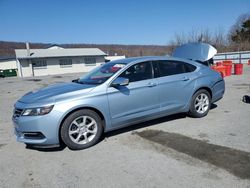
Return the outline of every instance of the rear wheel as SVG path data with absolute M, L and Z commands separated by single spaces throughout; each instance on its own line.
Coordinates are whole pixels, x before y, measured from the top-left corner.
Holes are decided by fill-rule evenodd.
M 211 105 L 211 97 L 208 91 L 204 89 L 200 89 L 202 90 L 198 90 L 193 96 L 191 101 L 189 114 L 193 117 L 198 118 L 203 117 L 207 115 L 210 109 Z
M 73 113 L 68 116 L 64 122 L 61 128 L 61 138 L 64 143 L 71 149 L 76 150 L 84 149 L 92 146 L 96 144 L 99 140 L 103 132 L 103 128 L 102 121 L 98 114 L 95 112 L 91 110 L 83 109 L 85 110 L 80 110 Z

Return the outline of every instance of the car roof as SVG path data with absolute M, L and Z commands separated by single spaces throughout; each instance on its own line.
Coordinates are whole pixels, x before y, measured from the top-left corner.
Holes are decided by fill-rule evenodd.
M 111 61 L 111 63 L 115 63 L 130 64 L 137 63 L 145 61 L 150 61 L 165 60 L 180 61 L 192 64 L 196 66 L 200 66 L 201 64 L 191 60 L 180 58 L 169 56 L 142 56 L 140 57 L 134 57 L 122 59 Z

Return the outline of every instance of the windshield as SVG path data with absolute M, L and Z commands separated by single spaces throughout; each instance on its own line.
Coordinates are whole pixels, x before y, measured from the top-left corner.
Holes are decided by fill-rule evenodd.
M 119 63 L 108 63 L 103 65 L 99 67 L 98 67 L 92 71 L 80 78 L 79 79 L 77 82 L 79 83 L 88 84 L 101 84 L 105 82 L 107 80 L 118 71 L 126 65 L 127 64 Z

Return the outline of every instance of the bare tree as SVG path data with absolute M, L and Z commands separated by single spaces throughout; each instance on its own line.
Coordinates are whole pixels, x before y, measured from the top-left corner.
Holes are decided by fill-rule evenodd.
M 217 48 L 219 52 L 224 52 L 230 50 L 231 50 L 233 45 L 230 44 L 227 37 L 227 33 L 225 31 L 222 27 L 218 27 L 218 28 L 213 31 L 213 32 L 209 29 L 208 28 L 202 29 L 193 29 L 189 32 L 179 34 L 175 34 L 175 38 L 171 40 L 169 44 L 170 48 L 173 51 L 176 47 L 186 43 L 201 42 L 208 43 L 212 45 L 216 48 Z
M 211 31 L 208 29 L 199 29 L 201 30 L 196 29 L 192 29 L 191 31 L 187 33 L 175 34 L 175 36 L 174 40 L 170 41 L 170 44 L 173 46 L 178 46 L 186 43 L 201 42 L 212 43 L 213 39 Z

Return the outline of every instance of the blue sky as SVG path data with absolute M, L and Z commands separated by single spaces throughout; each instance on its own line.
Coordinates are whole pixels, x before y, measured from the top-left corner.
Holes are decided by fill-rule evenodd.
M 0 0 L 0 40 L 9 41 L 22 41 L 53 43 L 84 43 L 107 44 L 154 44 L 165 45 L 174 37 L 176 33 L 189 32 L 193 30 L 208 29 L 212 32 L 221 28 L 226 32 L 235 21 L 240 14 L 250 12 L 250 0 L 167 0 Z

